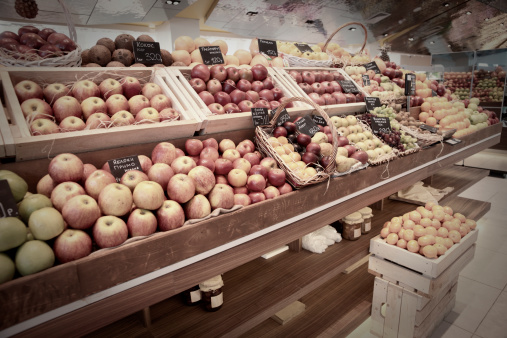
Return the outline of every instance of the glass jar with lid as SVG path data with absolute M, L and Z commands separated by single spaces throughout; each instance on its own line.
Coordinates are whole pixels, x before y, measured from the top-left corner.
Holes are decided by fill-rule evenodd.
M 218 275 L 199 284 L 199 287 L 202 294 L 202 299 L 204 306 L 206 310 L 211 312 L 218 311 L 222 307 L 223 301 L 223 291 L 222 293 L 223 281 L 221 275 Z
M 342 235 L 344 239 L 351 240 L 358 240 L 361 235 L 361 230 L 363 221 L 361 213 L 357 212 L 347 215 L 343 220 L 343 228 Z
M 361 209 L 360 208 L 359 212 L 362 215 L 363 221 L 361 229 L 361 234 L 367 234 L 370 232 L 371 228 L 373 214 L 372 213 L 372 209 L 368 207 L 365 207 Z

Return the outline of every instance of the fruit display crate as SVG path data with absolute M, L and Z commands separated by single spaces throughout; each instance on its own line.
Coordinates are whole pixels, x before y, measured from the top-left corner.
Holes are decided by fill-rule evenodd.
M 0 100 L 0 158 L 11 157 L 15 156 L 15 149 L 14 140 L 9 126 L 9 122 L 5 113 L 5 109 L 4 109 L 2 100 Z
M 287 67 L 283 68 L 274 68 L 277 73 L 285 80 L 285 82 L 296 95 L 310 99 L 308 95 L 302 90 L 296 82 L 289 74 L 292 69 L 300 72 L 308 70 L 311 71 L 324 71 L 337 72 L 343 75 L 345 79 L 353 82 L 358 90 L 366 97 L 370 95 L 364 91 L 362 87 L 358 86 L 350 77 L 350 76 L 341 69 L 337 68 L 326 68 L 304 67 Z M 326 113 L 330 116 L 353 113 L 364 112 L 366 111 L 366 106 L 364 102 L 356 102 L 354 103 L 341 104 L 325 105 L 321 107 L 326 111 Z
M 201 122 L 189 107 L 181 103 L 167 86 L 163 77 L 166 76 L 165 72 L 155 71 L 151 69 L 97 68 L 41 68 L 35 69 L 3 68 L 0 72 L 6 108 L 4 112 L 10 122 L 9 127 L 13 136 L 16 161 L 22 161 L 32 159 L 50 157 L 60 153 L 67 152 L 78 153 L 101 149 L 127 146 L 133 144 L 145 143 L 193 136 L 196 131 L 200 129 Z M 31 135 L 28 124 L 23 115 L 20 104 L 14 90 L 14 86 L 21 81 L 30 80 L 42 84 L 61 82 L 66 83 L 74 83 L 79 80 L 88 79 L 98 83 L 107 78 L 121 79 L 126 76 L 138 77 L 141 83 L 150 81 L 160 85 L 165 95 L 171 99 L 174 108 L 180 112 L 180 120 L 175 121 L 115 127 L 103 129 L 86 130 L 35 136 Z
M 183 290 L 176 288 L 175 284 L 190 286 L 198 280 L 203 280 L 226 271 L 223 263 L 233 259 L 242 260 L 233 249 L 243 243 L 261 239 L 254 252 L 262 254 L 300 238 L 302 232 L 306 233 L 317 230 L 320 224 L 317 220 L 325 221 L 334 216 L 340 217 L 398 191 L 400 187 L 412 184 L 459 160 L 499 142 L 501 126 L 495 125 L 464 137 L 461 143 L 454 146 L 444 145 L 443 149 L 433 147 L 409 157 L 401 158 L 389 164 L 390 179 L 383 179 L 384 166 L 371 167 L 353 174 L 353 179 L 349 176 L 340 177 L 287 194 L 275 199 L 252 205 L 227 214 L 110 249 L 98 251 L 77 261 L 55 266 L 36 274 L 15 279 L 0 285 L 0 298 L 4 307 L 8 309 L 0 322 L 0 332 L 21 327 L 28 328 L 55 324 L 77 315 L 83 320 L 93 320 L 97 326 L 109 319 L 100 320 L 96 315 L 102 311 L 111 311 L 116 317 L 130 314 L 143 306 L 143 298 L 154 291 L 148 287 L 157 281 L 164 280 L 162 293 L 157 293 L 161 299 L 172 296 Z M 87 152 L 78 155 L 84 162 L 100 166 L 109 159 L 136 154 L 149 156 L 156 142 Z M 23 162 L 14 162 L 3 164 L 2 169 L 14 171 L 27 180 L 31 192 L 35 191 L 38 180 L 46 174 L 50 159 L 44 158 Z M 181 268 L 200 261 L 206 265 L 206 259 L 224 252 L 224 261 L 218 264 L 208 265 L 208 269 L 199 269 L 183 275 L 176 275 Z M 253 129 L 218 134 L 211 137 L 228 138 L 236 142 L 254 136 Z M 137 298 L 126 306 L 116 303 L 125 300 L 124 294 L 134 292 Z M 177 147 L 185 146 L 186 138 L 170 141 Z M 266 239 L 272 238 L 272 234 L 278 234 L 270 248 L 266 248 Z M 210 136 L 199 136 L 204 139 Z
M 166 70 L 169 75 L 167 83 L 169 88 L 180 95 L 178 98 L 193 106 L 195 111 L 198 113 L 202 122 L 201 129 L 201 134 L 206 134 L 253 128 L 252 118 L 250 112 L 245 112 L 219 115 L 213 114 L 189 83 L 191 68 L 187 67 L 167 67 Z M 296 97 L 299 95 L 288 88 L 285 82 L 272 67 L 268 67 L 268 76 L 272 78 L 275 87 L 280 88 L 283 92 L 285 97 Z M 313 111 L 312 107 L 304 103 L 295 102 L 293 108 L 286 108 L 291 116 L 295 117 L 307 115 Z

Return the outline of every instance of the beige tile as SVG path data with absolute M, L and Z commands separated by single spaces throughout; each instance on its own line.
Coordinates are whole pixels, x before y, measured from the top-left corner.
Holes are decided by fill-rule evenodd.
M 480 336 L 484 338 L 488 338 L 507 337 L 507 323 L 506 319 L 507 307 L 507 292 L 502 292 L 482 322 L 475 333 Z
M 486 150 L 475 154 L 470 157 L 465 159 L 464 162 L 465 166 L 489 169 L 501 171 L 507 171 L 507 152 L 503 151 L 490 150 Z
M 483 248 L 500 253 L 507 254 L 507 227 L 502 223 L 505 223 L 495 218 L 489 217 L 483 217 L 477 223 L 477 228 L 479 229 L 479 233 L 477 242 L 477 246 Z M 507 215 L 503 218 L 506 219 Z
M 476 200 L 487 201 L 493 197 L 499 190 L 500 192 L 502 188 L 507 187 L 507 180 L 496 178 L 490 177 L 486 177 L 481 180 L 459 195 L 461 197 L 474 199 Z
M 371 337 L 370 331 L 371 321 L 371 317 L 369 317 L 351 333 L 346 337 L 349 338 L 367 338 Z
M 474 334 L 472 337 L 473 338 L 485 338 Z
M 461 271 L 460 276 L 463 276 L 473 280 L 501 290 L 507 285 L 507 269 L 502 267 L 507 267 L 507 254 L 496 252 L 482 246 L 477 246 L 474 259 Z
M 501 291 L 487 285 L 475 281 L 465 277 L 460 276 L 458 280 L 458 288 L 456 298 L 456 304 L 452 311 L 445 317 L 445 321 L 469 332 L 475 332 L 493 304 L 496 300 Z
M 437 326 L 433 332 L 429 337 L 432 338 L 468 338 L 472 337 L 473 333 L 467 331 L 457 326 L 451 324 L 447 322 L 443 321 Z

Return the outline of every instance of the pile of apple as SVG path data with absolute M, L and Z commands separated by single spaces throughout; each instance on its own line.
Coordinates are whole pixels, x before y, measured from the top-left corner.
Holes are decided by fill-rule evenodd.
M 345 80 L 345 77 L 337 71 L 310 71 L 308 70 L 300 72 L 295 70 L 288 71 L 288 73 L 305 93 L 309 96 L 312 101 L 321 106 L 326 105 L 352 103 L 364 101 L 364 96 L 361 92 L 357 94 L 344 93 L 340 85 L 337 81 Z
M 462 213 L 453 213 L 453 209 L 448 206 L 441 206 L 432 202 L 428 202 L 424 207 L 420 206 L 417 209 L 407 213 L 400 217 L 394 217 L 389 221 L 385 223 L 383 228 L 380 233 L 381 237 L 385 239 L 388 244 L 394 245 L 407 250 L 413 253 L 418 253 L 428 258 L 432 259 L 445 254 L 452 246 L 460 242 L 468 233 L 476 228 L 476 222 L 471 219 L 467 219 Z
M 61 83 L 52 83 L 43 88 L 38 84 L 30 80 L 23 80 L 16 84 L 14 89 L 21 106 L 21 110 L 28 123 L 32 135 L 42 135 L 65 132 L 138 124 L 151 123 L 179 119 L 180 113 L 172 108 L 172 100 L 164 94 L 162 88 L 157 84 L 148 82 L 143 85 L 136 78 L 127 76 L 118 81 L 112 78 L 105 79 L 98 85 L 90 80 L 82 80 L 77 82 L 71 87 Z
M 45 28 L 41 30 L 33 26 L 23 26 L 18 30 L 17 34 L 10 31 L 5 31 L 0 34 L 0 47 L 14 53 L 7 53 L 7 57 L 17 59 L 36 60 L 40 58 L 49 58 L 61 56 L 65 53 L 75 50 L 77 47 L 76 43 L 63 33 L 59 33 L 50 28 Z
M 198 64 L 192 68 L 189 83 L 213 114 L 219 114 L 245 112 L 250 112 L 252 108 L 263 108 L 274 109 L 278 107 L 284 98 L 284 94 L 282 90 L 274 85 L 272 78 L 268 76 L 268 71 L 265 66 L 258 64 L 249 69 L 245 68 L 239 69 L 232 67 L 225 68 L 224 66 L 216 65 L 209 67 L 203 64 Z M 285 107 L 292 107 L 291 102 Z
M 0 221 L 0 252 L 21 246 L 29 246 L 28 254 L 22 257 L 14 252 L 16 262 L 21 259 L 25 268 L 17 268 L 21 275 L 28 275 L 54 266 L 55 258 L 61 263 L 72 261 L 89 255 L 94 247 L 101 248 L 115 247 L 125 242 L 129 237 L 150 235 L 157 231 L 167 231 L 181 227 L 187 220 L 204 218 L 217 208 L 231 209 L 234 205 L 248 205 L 277 197 L 292 191 L 292 187 L 285 180 L 285 172 L 277 167 L 276 161 L 269 157 L 262 158 L 251 140 L 240 141 L 237 145 L 230 139 L 217 140 L 210 138 L 205 140 L 190 139 L 186 141 L 184 150 L 177 148 L 169 142 L 161 142 L 155 146 L 150 157 L 143 155 L 138 156 L 143 170 L 130 170 L 125 172 L 119 181 L 111 174 L 108 162 L 100 169 L 89 163 L 85 164 L 75 155 L 66 153 L 58 155 L 50 162 L 47 174 L 37 183 L 37 194 L 28 194 L 23 200 L 28 188 L 25 182 L 13 173 L 0 172 L 0 178 L 14 182 L 21 180 L 17 188 L 11 188 L 19 204 L 21 220 L 11 217 Z M 6 258 L 0 254 L 0 264 Z
M 363 130 L 362 126 L 357 123 L 357 118 L 352 115 L 348 115 L 345 117 L 334 116 L 330 118 L 340 136 L 338 138 L 338 147 L 337 160 L 339 155 L 341 156 L 354 158 L 364 164 L 368 161 L 374 161 L 384 155 L 392 153 L 392 148 L 389 146 L 383 143 L 368 130 Z M 337 172 L 343 172 L 338 167 Z

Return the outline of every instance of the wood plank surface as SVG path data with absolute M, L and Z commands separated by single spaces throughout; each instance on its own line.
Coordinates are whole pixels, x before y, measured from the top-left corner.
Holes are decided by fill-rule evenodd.
M 101 301 L 41 325 L 26 332 L 43 332 L 69 320 L 73 321 L 77 317 L 84 332 L 107 324 L 183 290 L 196 282 L 230 270 L 336 220 L 364 206 L 371 204 L 403 187 L 432 174 L 447 165 L 452 165 L 457 159 L 484 148 L 495 142 L 496 137 L 470 147 L 459 153 L 452 153 L 475 142 L 486 135 L 490 135 L 496 131 L 495 126 L 464 139 L 461 145 L 445 147 L 438 163 L 428 164 L 441 150 L 434 148 L 392 162 L 389 166 L 390 177 L 394 177 L 418 165 L 425 166 L 407 175 L 385 182 L 380 178 L 385 170 L 384 166 L 372 167 L 354 174 L 354 185 L 350 184 L 348 176 L 337 178 L 330 181 L 329 188 L 324 184 L 312 186 L 271 201 L 260 203 L 220 217 L 219 221 L 211 220 L 178 231 L 165 233 L 158 238 L 149 238 L 78 261 L 81 297 L 106 289 L 203 252 L 209 249 L 266 228 L 288 218 L 319 207 L 326 203 L 338 201 L 336 205 L 331 205 L 326 209 L 308 213 L 308 217 L 231 249 L 194 264 L 110 297 L 107 301 Z M 151 154 L 152 146 L 141 145 L 80 154 L 85 162 L 102 164 L 105 160 L 135 153 Z M 3 168 L 14 170 L 27 179 L 33 187 L 46 171 L 48 158 L 24 163 L 6 163 Z M 108 308 L 116 314 L 98 320 L 94 319 L 95 310 Z M 239 140 L 244 138 L 246 131 L 227 134 L 229 138 Z M 372 184 L 378 184 L 375 188 L 364 194 L 350 195 L 368 187 Z M 348 266 L 361 257 L 358 252 L 358 257 L 351 257 L 350 264 L 344 259 L 342 263 Z M 1 285 L 0 292 L 9 295 L 9 288 Z M 21 314 L 19 320 L 26 320 L 32 316 Z M 183 139 L 174 142 L 178 147 L 185 143 Z M 358 250 L 365 256 L 367 246 Z M 17 322 L 8 322 L 5 326 L 10 326 Z M 23 284 L 24 280 L 12 281 Z M 33 173 L 33 168 L 39 168 L 37 172 Z M 27 306 L 37 306 L 28 302 Z M 447 153 L 451 155 L 442 160 Z M 173 285 L 175 277 L 178 283 Z

